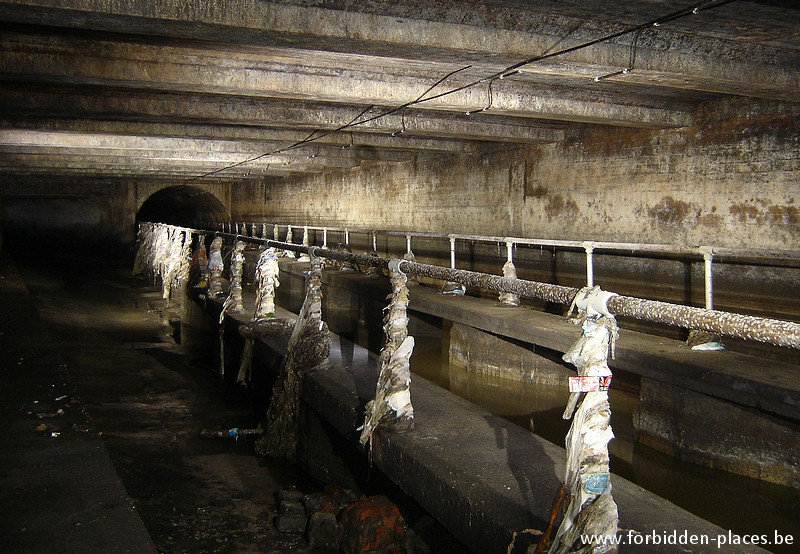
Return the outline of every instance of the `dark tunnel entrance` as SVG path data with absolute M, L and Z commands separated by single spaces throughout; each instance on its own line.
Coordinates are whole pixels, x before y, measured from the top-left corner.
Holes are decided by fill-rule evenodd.
M 229 215 L 223 203 L 212 194 L 196 187 L 184 185 L 161 189 L 150 196 L 139 209 L 136 216 L 137 221 L 158 222 L 171 224 L 186 227 L 200 228 L 213 221 L 229 221 Z

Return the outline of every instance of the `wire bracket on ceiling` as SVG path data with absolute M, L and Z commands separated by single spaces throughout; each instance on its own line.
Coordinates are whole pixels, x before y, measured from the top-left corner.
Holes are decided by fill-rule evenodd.
M 407 107 L 407 106 L 402 109 L 400 113 L 401 115 L 401 128 L 399 131 L 395 131 L 391 133 L 391 136 L 394 137 L 404 133 L 406 130 L 405 115 Z
M 493 101 L 493 91 L 492 87 L 495 80 L 504 78 L 505 74 L 501 74 L 495 76 L 490 79 L 488 85 L 487 89 L 488 101 L 487 105 L 482 108 L 478 110 L 470 110 L 464 113 L 467 115 L 470 115 L 474 113 L 484 112 L 488 110 L 492 107 Z
M 639 39 L 644 29 L 640 28 L 635 31 L 633 39 L 630 46 L 628 67 L 622 70 L 601 76 L 595 77 L 593 81 L 597 82 L 612 77 L 629 74 L 634 68 L 636 57 L 636 52 Z
M 350 136 L 350 140 L 349 144 L 345 145 L 344 145 L 340 148 L 345 149 L 346 149 L 350 148 L 354 146 L 354 136 L 352 131 L 350 131 L 349 134 Z

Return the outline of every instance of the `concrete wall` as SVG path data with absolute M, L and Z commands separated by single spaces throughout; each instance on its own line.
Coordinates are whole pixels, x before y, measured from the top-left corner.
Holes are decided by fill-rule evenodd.
M 9 244 L 17 242 L 23 235 L 54 240 L 69 240 L 84 244 L 88 243 L 108 245 L 131 244 L 135 238 L 135 222 L 136 214 L 143 202 L 155 192 L 171 185 L 156 185 L 133 182 L 108 182 L 87 180 L 81 183 L 69 182 L 22 184 L 11 181 L 0 183 L 0 197 L 3 209 L 0 216 Z M 230 205 L 230 185 L 226 183 L 196 186 L 213 194 L 226 206 Z
M 407 229 L 557 238 L 800 249 L 800 207 L 794 199 L 800 189 L 800 132 L 796 123 L 800 108 L 783 105 L 750 105 L 744 101 L 710 107 L 697 116 L 701 124 L 694 128 L 654 130 L 612 128 L 591 132 L 574 132 L 566 143 L 507 148 L 501 146 L 472 155 L 419 155 L 414 161 L 390 166 L 382 164 L 323 174 L 305 180 L 278 179 L 234 191 L 232 210 L 235 218 L 387 229 Z
M 132 228 L 125 224 L 126 214 L 130 212 L 131 196 L 129 187 L 107 183 L 100 183 L 36 185 L 15 186 L 15 183 L 5 182 L 0 188 L 3 206 L 2 220 L 9 246 L 21 240 L 23 236 L 48 239 L 54 242 L 74 241 L 78 244 L 116 244 L 126 242 L 127 234 Z

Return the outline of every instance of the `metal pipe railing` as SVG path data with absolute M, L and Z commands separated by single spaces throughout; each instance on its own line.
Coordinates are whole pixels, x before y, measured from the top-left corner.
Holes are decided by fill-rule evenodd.
M 702 246 L 695 247 L 675 245 L 598 241 L 583 241 L 506 237 L 466 234 L 444 234 L 429 232 L 358 230 L 347 229 L 339 230 L 327 227 L 304 226 L 304 229 L 323 230 L 324 246 L 327 246 L 327 232 L 332 231 L 344 232 L 344 243 L 349 246 L 351 232 L 371 235 L 373 251 L 377 251 L 377 233 L 389 236 L 402 236 L 406 238 L 407 252 L 411 250 L 411 237 L 448 240 L 450 244 L 450 266 L 455 269 L 456 247 L 456 240 L 504 243 L 511 246 L 522 245 L 570 249 L 584 249 L 586 254 L 586 285 L 592 287 L 595 281 L 594 260 L 594 252 L 597 251 L 690 256 L 694 257 L 701 256 L 704 261 L 704 296 L 706 309 L 714 309 L 712 266 L 714 255 L 727 256 L 741 259 L 770 260 L 782 259 L 787 260 L 800 260 L 800 251 L 788 250 L 733 248 Z M 285 224 L 288 230 L 294 226 Z
M 781 346 L 800 349 L 800 324 L 788 321 L 744 315 L 710 309 L 698 308 L 620 295 L 611 297 L 606 305 L 612 314 L 630 317 L 641 320 L 698 330 Z M 512 279 L 496 275 L 401 260 L 398 266 L 405 273 L 481 288 L 525 296 L 570 306 L 580 289 L 558 285 L 520 279 Z M 221 237 L 342 261 L 387 269 L 390 260 L 386 258 L 272 240 L 252 238 L 230 233 L 207 231 Z
M 586 241 L 530 238 L 452 233 L 447 234 L 430 232 L 343 228 L 312 226 L 306 226 L 311 230 L 322 230 L 370 235 L 374 233 L 391 236 L 430 238 L 447 240 L 451 237 L 461 240 L 504 243 L 509 242 L 520 245 L 541 246 L 582 250 Z M 594 250 L 612 252 L 645 253 L 698 256 L 702 257 L 705 246 L 687 246 L 663 244 L 598 241 L 591 241 Z M 712 246 L 715 255 L 746 259 L 750 258 L 755 259 L 763 258 L 776 259 L 800 260 L 800 250 L 755 249 L 751 248 L 737 248 Z M 275 224 L 284 227 L 301 227 L 296 225 L 286 224 Z

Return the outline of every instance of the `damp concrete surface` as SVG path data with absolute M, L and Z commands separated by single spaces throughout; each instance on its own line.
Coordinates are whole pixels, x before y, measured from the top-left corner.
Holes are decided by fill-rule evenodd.
M 161 309 L 160 290 L 144 277 L 132 278 L 127 260 L 75 261 L 47 256 L 26 259 L 15 255 L 16 264 L 42 320 L 41 349 L 51 351 L 51 364 L 60 370 L 30 378 L 54 382 L 21 383 L 17 391 L 5 386 L 6 393 L 18 396 L 4 399 L 4 419 L 16 422 L 14 438 L 5 433 L 4 442 L 37 459 L 3 465 L 4 510 L 15 513 L 2 524 L 3 551 L 132 551 L 189 552 L 308 552 L 303 536 L 279 533 L 273 524 L 276 491 L 289 488 L 312 493 L 323 485 L 306 478 L 287 462 L 254 456 L 252 439 L 232 440 L 200 437 L 201 431 L 255 426 L 257 419 L 251 404 L 221 384 L 213 369 L 215 361 L 184 356 L 173 338 L 173 329 Z M 101 476 L 85 475 L 94 470 L 78 456 L 70 465 L 57 463 L 74 444 L 92 444 L 93 452 L 106 451 L 124 487 L 111 501 L 88 498 L 104 487 Z M 136 512 L 122 515 L 126 522 L 106 521 L 107 535 L 119 535 L 116 544 L 106 544 L 90 533 L 75 531 L 99 524 L 99 516 L 88 517 L 87 505 L 109 514 L 129 501 Z M 6 355 L 4 373 L 29 370 Z M 72 472 L 84 483 L 71 488 L 62 484 Z M 24 314 L 17 311 L 3 316 L 37 318 L 36 311 Z M 3 282 L 17 278 L 4 264 Z M 12 340 L 15 323 L 4 328 L 5 339 Z M 136 513 L 146 527 L 145 537 L 137 528 Z M 47 471 L 53 472 L 49 489 L 46 481 Z M 113 469 L 102 471 L 113 482 Z M 41 441 L 40 447 L 23 442 Z

